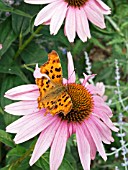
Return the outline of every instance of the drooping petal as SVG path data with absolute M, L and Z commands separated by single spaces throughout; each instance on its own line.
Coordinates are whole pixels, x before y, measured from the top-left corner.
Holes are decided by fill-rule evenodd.
M 113 113 L 112 115 L 112 110 L 109 108 L 110 107 L 105 104 L 107 103 L 99 102 L 96 100 L 95 99 L 93 96 L 94 106 L 94 111 L 96 107 L 97 108 L 98 108 L 100 112 L 101 109 L 103 113 L 104 112 L 110 117 L 112 117 Z
M 92 10 L 96 11 L 97 13 L 106 14 L 107 15 L 111 13 L 110 8 L 105 4 L 108 7 L 107 10 L 103 8 L 97 0 L 90 0 L 90 1 L 88 1 L 88 3 L 90 6 Z M 101 1 L 102 2 L 102 1 Z M 103 3 L 104 4 L 104 3 Z M 109 9 L 108 8 L 109 8 Z
M 91 159 L 94 160 L 95 158 L 97 149 L 92 137 L 91 136 L 91 135 L 86 126 L 84 122 L 82 125 L 82 129 L 84 130 L 84 133 L 89 143 L 90 147 L 90 151 Z
M 66 15 L 67 9 L 67 4 L 64 2 L 60 2 L 60 4 L 58 4 L 58 7 L 55 12 L 51 19 L 50 26 L 50 33 L 55 35 L 59 32 L 58 31 L 63 23 L 64 19 Z
M 87 122 L 85 122 L 88 129 L 94 141 L 98 151 L 103 159 L 106 161 L 107 159 L 107 157 L 105 153 L 104 147 L 101 140 L 101 137 L 98 131 L 96 126 L 91 119 L 91 118 L 87 120 L 85 121 Z
M 44 116 L 43 114 L 39 114 L 41 115 L 37 116 L 32 120 L 31 120 L 24 125 L 20 131 L 19 129 L 19 131 L 15 137 L 14 140 L 16 144 L 24 142 L 32 138 L 38 134 L 46 128 L 53 122 L 55 118 L 52 117 L 54 116 Z
M 74 68 L 74 65 L 72 56 L 70 52 L 67 53 L 68 63 L 68 81 L 67 79 L 68 83 L 74 83 L 76 79 Z
M 90 149 L 91 149 L 88 141 L 87 140 L 83 130 L 83 128 L 81 128 L 81 125 L 77 124 L 76 131 L 76 135 L 78 147 L 78 150 L 81 162 L 84 169 L 85 170 L 90 170 Z
M 66 17 L 65 26 L 66 35 L 69 41 L 70 42 L 74 42 L 74 41 L 76 34 L 76 26 L 75 13 L 75 9 L 69 6 Z
M 37 101 L 19 101 L 21 102 L 16 102 L 8 105 L 6 106 L 5 107 L 5 111 L 9 113 L 9 114 L 16 115 L 25 115 L 34 113 L 39 111 L 38 106 L 38 105 Z
M 61 122 L 60 123 L 60 119 L 55 119 L 55 121 L 49 126 L 44 130 L 41 133 L 36 143 L 34 150 L 32 154 L 32 156 L 29 163 L 30 163 L 30 167 L 31 166 L 42 156 L 40 155 L 43 155 L 50 146 L 54 138 L 56 132 Z
M 70 135 L 68 135 L 67 122 L 62 122 L 57 131 L 51 147 L 50 156 L 50 170 L 57 170 L 61 163 L 65 152 L 66 146 L 67 137 Z
M 99 7 L 105 11 L 107 12 L 103 14 L 110 14 L 111 13 L 110 9 L 111 11 L 110 7 L 107 6 L 103 1 L 99 0 L 95 0 L 99 5 Z
M 97 109 L 96 108 L 93 114 L 101 119 L 102 119 L 102 122 L 103 120 L 105 124 L 111 129 L 116 132 L 118 132 L 119 129 L 115 127 L 111 120 L 110 119 L 102 110 L 100 111 Z
M 102 29 L 106 27 L 104 21 L 104 17 L 102 13 L 98 13 L 98 12 L 93 10 L 88 6 L 90 5 L 85 5 L 84 8 L 88 19 L 95 25 L 101 28 Z
M 27 85 L 24 85 L 18 86 L 9 90 L 6 92 L 4 97 L 14 100 L 37 100 L 37 99 L 39 95 L 39 93 L 37 85 L 31 84 Z
M 114 140 L 111 135 L 111 131 L 102 121 L 97 118 L 98 117 L 93 116 L 93 119 L 92 120 L 95 124 L 96 125 L 99 132 L 102 138 L 102 141 L 107 144 L 111 144 L 109 143 L 114 141 Z
M 37 26 L 44 23 L 45 22 L 49 21 L 50 19 L 51 21 L 51 18 L 55 12 L 58 6 L 58 4 L 59 0 L 57 1 L 56 1 L 44 7 L 38 14 L 35 20 L 34 25 Z
M 24 2 L 32 4 L 44 4 L 51 3 L 55 1 L 60 1 L 58 0 L 24 0 Z

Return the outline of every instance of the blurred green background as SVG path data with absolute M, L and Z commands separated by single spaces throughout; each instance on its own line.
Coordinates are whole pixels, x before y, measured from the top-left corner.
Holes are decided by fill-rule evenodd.
M 12 102 L 11 101 L 3 97 L 5 92 L 9 89 L 16 86 L 24 84 L 34 83 L 33 72 L 36 63 L 42 64 L 47 61 L 47 54 L 53 50 L 57 51 L 60 57 L 63 70 L 63 76 L 67 78 L 67 62 L 66 51 L 71 51 L 75 65 L 75 69 L 78 77 L 83 78 L 83 72 L 87 73 L 85 68 L 87 67 L 84 52 L 87 51 L 92 67 L 92 72 L 97 75 L 93 82 L 103 82 L 106 87 L 106 94 L 108 97 L 107 101 L 113 111 L 114 115 L 112 119 L 118 127 L 122 127 L 122 132 L 126 133 L 124 140 L 127 147 L 126 153 L 126 157 L 128 160 L 128 91 L 128 0 L 103 0 L 107 5 L 111 7 L 112 11 L 111 15 L 105 17 L 106 25 L 106 29 L 102 30 L 98 28 L 90 23 L 90 26 L 92 38 L 84 43 L 77 37 L 74 43 L 69 43 L 63 32 L 63 25 L 58 34 L 55 36 L 50 35 L 49 30 L 49 26 L 44 26 L 34 27 L 33 25 L 36 15 L 43 6 L 26 4 L 21 0 L 0 0 L 0 41 L 3 45 L 3 47 L 0 51 L 0 122 L 0 170 L 41 170 L 49 170 L 49 150 L 44 154 L 34 166 L 29 167 L 29 160 L 31 155 L 33 143 L 37 140 L 36 138 L 19 145 L 15 145 L 13 141 L 14 136 L 5 132 L 5 127 L 19 117 L 7 114 L 4 110 L 4 106 Z M 108 159 L 105 163 L 97 153 L 96 159 L 91 163 L 91 170 L 114 170 L 117 165 L 120 170 L 127 170 L 127 166 L 122 166 L 123 160 L 120 138 L 114 133 L 115 142 L 110 145 L 105 145 L 106 152 L 109 153 Z M 76 144 L 74 141 L 76 136 L 72 136 L 68 142 L 65 156 L 62 164 L 59 170 L 82 170 L 82 168 L 78 154 Z M 120 89 L 123 102 L 125 109 L 122 106 L 118 98 L 116 83 L 115 77 L 116 77 L 115 59 L 118 59 L 120 75 Z M 122 125 L 118 122 L 120 113 L 123 113 L 123 121 Z M 118 154 L 119 155 L 113 153 L 112 148 L 113 146 Z

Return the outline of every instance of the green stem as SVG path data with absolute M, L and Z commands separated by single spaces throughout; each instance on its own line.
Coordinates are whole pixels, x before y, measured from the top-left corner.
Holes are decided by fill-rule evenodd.
M 22 52 L 28 44 L 32 41 L 36 34 L 40 32 L 42 30 L 42 26 L 43 25 L 39 26 L 33 34 L 26 40 L 22 46 L 20 46 L 14 57 L 14 60 L 18 59 L 17 58 Z

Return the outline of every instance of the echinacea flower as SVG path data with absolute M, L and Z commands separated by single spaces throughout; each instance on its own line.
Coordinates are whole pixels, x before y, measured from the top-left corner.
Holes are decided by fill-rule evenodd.
M 35 26 L 42 24 L 50 25 L 50 33 L 54 35 L 56 35 L 57 34 L 65 19 L 65 21 L 64 32 L 70 42 L 74 42 L 75 36 L 76 38 L 76 33 L 83 42 L 87 41 L 87 37 L 89 38 L 91 37 L 90 32 L 88 20 L 100 28 L 103 29 L 105 28 L 104 15 L 104 14 L 107 15 L 111 13 L 109 8 L 105 3 L 100 0 L 23 0 L 27 3 L 34 4 L 49 4 L 43 8 L 38 14 L 35 20 Z
M 113 124 L 109 118 L 112 117 L 112 113 L 111 109 L 107 106 L 102 98 L 100 89 L 93 85 L 86 82 L 91 78 L 96 75 L 85 75 L 85 77 L 80 84 L 76 84 L 76 78 L 75 76 L 73 60 L 70 51 L 67 55 L 68 59 L 68 80 L 63 77 L 63 86 L 67 88 L 67 92 L 70 96 L 73 104 L 72 108 L 68 114 L 64 115 L 62 112 L 58 114 L 52 115 L 49 113 L 46 114 L 46 108 L 38 109 L 38 102 L 37 98 L 39 97 L 40 93 L 38 86 L 34 84 L 24 85 L 19 86 L 9 90 L 5 93 L 5 97 L 9 99 L 16 100 L 21 100 L 21 101 L 5 106 L 5 111 L 11 114 L 23 116 L 8 126 L 7 125 L 6 131 L 12 133 L 16 133 L 14 140 L 16 144 L 18 144 L 27 141 L 40 133 L 30 160 L 31 167 L 46 151 L 51 146 L 50 155 L 50 170 L 57 170 L 61 163 L 63 159 L 68 138 L 73 134 L 76 134 L 77 145 L 80 158 L 84 170 L 89 170 L 90 166 L 91 160 L 94 160 L 97 150 L 102 157 L 105 161 L 107 159 L 104 147 L 102 142 L 109 144 L 114 141 L 112 135 L 111 130 L 117 132 L 118 130 Z M 34 74 L 35 78 L 43 78 L 45 75 L 40 72 L 41 68 L 40 70 L 37 65 Z M 49 56 L 53 54 L 57 55 L 56 51 L 52 51 Z

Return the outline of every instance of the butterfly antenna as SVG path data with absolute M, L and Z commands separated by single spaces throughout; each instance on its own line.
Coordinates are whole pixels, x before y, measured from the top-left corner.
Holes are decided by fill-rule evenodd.
M 75 67 L 72 73 L 68 79 L 67 82 L 68 85 L 68 82 L 71 77 L 76 70 L 76 69 Z

